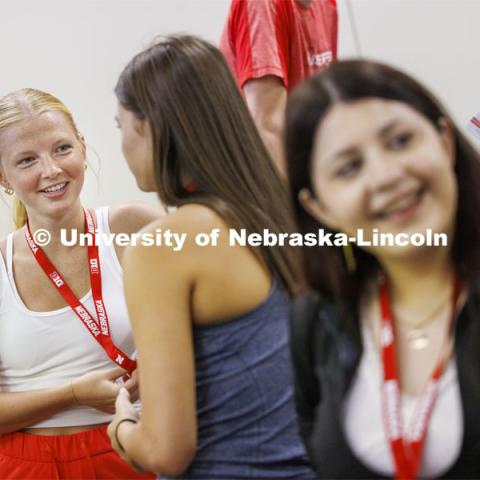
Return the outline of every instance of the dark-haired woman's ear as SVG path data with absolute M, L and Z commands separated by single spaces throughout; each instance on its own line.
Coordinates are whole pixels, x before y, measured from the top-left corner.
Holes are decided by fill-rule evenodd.
M 455 163 L 455 136 L 454 129 L 450 121 L 446 117 L 441 117 L 438 121 L 439 131 L 442 141 L 451 159 L 452 167 Z
M 336 230 L 336 223 L 333 218 L 329 215 L 328 211 L 321 201 L 307 188 L 304 188 L 298 192 L 298 198 L 299 202 L 304 210 L 319 222 L 325 225 L 331 229 Z

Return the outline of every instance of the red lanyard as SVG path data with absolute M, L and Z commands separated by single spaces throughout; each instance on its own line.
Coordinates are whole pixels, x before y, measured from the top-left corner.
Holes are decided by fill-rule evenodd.
M 413 418 L 411 431 L 408 440 L 404 438 L 401 415 L 401 397 L 395 350 L 395 331 L 392 318 L 392 313 L 387 283 L 384 279 L 380 286 L 380 299 L 382 318 L 381 339 L 383 355 L 383 365 L 384 373 L 382 393 L 384 422 L 386 432 L 390 445 L 395 465 L 396 479 L 416 479 L 419 472 L 424 444 L 429 422 L 437 394 L 439 380 L 442 374 L 445 359 L 443 353 L 426 385 L 419 401 Z M 449 327 L 449 335 L 451 331 L 455 317 L 457 304 L 461 289 L 460 280 L 455 275 L 451 315 Z
M 82 322 L 93 337 L 103 348 L 111 360 L 123 368 L 130 372 L 136 369 L 136 361 L 132 360 L 113 343 L 110 333 L 109 322 L 105 305 L 103 300 L 99 254 L 99 250 L 96 241 L 95 223 L 91 213 L 84 209 L 85 222 L 87 231 L 92 237 L 92 245 L 88 245 L 88 253 L 89 271 L 93 300 L 98 320 L 98 324 L 76 296 L 48 258 L 34 240 L 27 220 L 25 231 L 25 236 L 27 243 L 40 266 L 55 287 Z

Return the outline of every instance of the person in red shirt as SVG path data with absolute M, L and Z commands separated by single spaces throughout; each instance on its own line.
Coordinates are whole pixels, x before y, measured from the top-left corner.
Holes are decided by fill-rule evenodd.
M 281 174 L 285 172 L 282 138 L 287 95 L 295 86 L 314 73 L 323 69 L 337 57 L 337 32 L 338 22 L 336 0 L 232 0 L 229 15 L 221 39 L 220 46 L 243 94 L 264 142 Z

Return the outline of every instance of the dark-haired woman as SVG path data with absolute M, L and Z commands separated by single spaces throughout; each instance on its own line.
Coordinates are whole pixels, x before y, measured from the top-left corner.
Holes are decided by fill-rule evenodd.
M 478 278 L 480 262 L 480 166 L 479 157 L 431 94 L 410 77 L 389 67 L 361 60 L 337 63 L 327 71 L 307 81 L 292 97 L 287 114 L 287 151 L 292 195 L 298 224 L 303 234 L 322 228 L 342 238 L 364 238 L 361 245 L 305 249 L 304 262 L 308 282 L 314 293 L 297 299 L 293 317 L 293 340 L 297 408 L 303 437 L 319 476 L 326 478 L 373 478 L 378 477 L 415 478 L 480 478 L 480 298 Z
M 141 190 L 157 192 L 163 204 L 178 207 L 176 211 L 145 229 L 148 234 L 160 230 L 178 235 L 178 247 L 136 248 L 128 251 L 126 258 L 126 293 L 139 360 L 139 379 L 143 409 L 139 420 L 124 393 L 117 400 L 117 414 L 109 429 L 114 448 L 128 461 L 163 475 L 197 479 L 286 478 L 308 479 L 313 477 L 296 425 L 288 341 L 288 296 L 300 282 L 293 250 L 276 247 L 252 249 L 248 245 L 230 244 L 229 230 L 279 233 L 291 229 L 286 190 L 276 173 L 219 50 L 196 37 L 169 37 L 136 56 L 121 74 L 116 90 L 119 103 L 117 119 L 121 130 L 123 152 Z

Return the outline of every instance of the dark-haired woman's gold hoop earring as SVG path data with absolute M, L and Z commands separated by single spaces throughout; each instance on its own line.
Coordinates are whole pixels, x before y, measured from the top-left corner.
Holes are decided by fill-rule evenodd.
M 343 245 L 343 252 L 347 269 L 349 273 L 349 274 L 353 274 L 356 270 L 356 266 L 357 267 L 354 253 L 352 245 L 349 242 L 347 245 Z
M 5 194 L 9 195 L 9 196 L 13 195 L 14 191 L 12 187 L 9 186 L 4 188 Z

